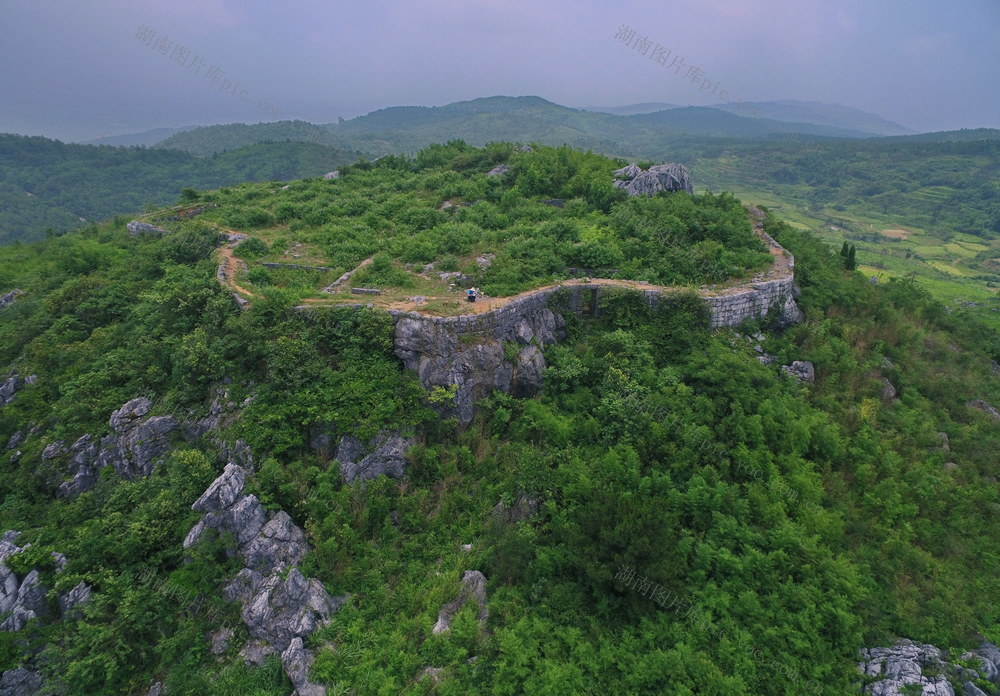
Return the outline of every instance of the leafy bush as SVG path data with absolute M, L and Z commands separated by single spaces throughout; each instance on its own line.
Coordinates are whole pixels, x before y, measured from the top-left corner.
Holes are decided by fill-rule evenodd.
M 234 250 L 235 255 L 245 259 L 252 260 L 266 255 L 271 252 L 266 242 L 256 237 L 249 237 L 239 243 Z

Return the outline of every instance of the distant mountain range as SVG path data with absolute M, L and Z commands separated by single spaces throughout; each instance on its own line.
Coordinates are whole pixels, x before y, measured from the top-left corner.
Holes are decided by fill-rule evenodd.
M 154 128 L 139 133 L 105 136 L 82 142 L 79 144 L 94 145 L 125 146 L 151 146 L 167 138 L 173 134 L 192 130 L 200 126 L 190 125 L 178 128 Z
M 759 110 L 768 117 L 736 114 L 727 108 L 691 107 L 654 103 L 615 107 L 593 107 L 589 110 L 566 107 L 535 96 L 511 97 L 497 96 L 458 102 L 439 107 L 403 106 L 384 108 L 344 122 L 318 125 L 297 120 L 255 125 L 235 124 L 199 128 L 175 134 L 158 143 L 156 147 L 180 149 L 200 157 L 261 142 L 301 141 L 378 154 L 392 152 L 411 153 L 431 143 L 460 139 L 477 146 L 493 141 L 541 142 L 570 145 L 619 156 L 659 158 L 678 144 L 693 138 L 870 138 L 878 135 L 906 133 L 910 130 L 866 113 L 844 107 L 795 102 L 763 104 Z
M 872 135 L 881 136 L 907 135 L 917 133 L 914 130 L 871 113 L 836 104 L 790 100 L 783 101 L 730 103 L 713 105 L 711 108 L 742 116 L 792 123 L 806 123 L 862 132 Z

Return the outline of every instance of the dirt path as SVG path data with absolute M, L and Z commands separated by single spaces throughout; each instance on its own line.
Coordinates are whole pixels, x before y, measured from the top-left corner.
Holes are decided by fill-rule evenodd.
M 256 295 L 247 289 L 239 285 L 235 279 L 240 268 L 242 262 L 233 255 L 233 249 L 231 245 L 227 245 L 219 250 L 220 256 L 223 260 L 225 267 L 226 284 L 234 290 L 249 297 L 256 297 Z

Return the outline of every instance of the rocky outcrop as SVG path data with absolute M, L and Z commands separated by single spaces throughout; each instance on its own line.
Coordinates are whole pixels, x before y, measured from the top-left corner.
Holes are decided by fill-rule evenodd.
M 334 170 L 323 175 L 323 179 L 331 180 L 333 179 L 337 179 L 341 176 L 339 170 Z
M 941 650 L 932 645 L 915 643 L 909 640 L 902 640 L 894 646 L 865 649 L 860 650 L 859 670 L 870 680 L 862 689 L 862 693 L 871 696 L 905 696 L 918 690 L 924 696 L 956 696 L 951 681 L 962 683 L 965 696 L 986 695 L 973 682 L 977 680 L 984 680 L 1000 686 L 1000 675 L 997 668 L 1000 653 L 994 644 L 985 643 L 975 651 L 962 655 L 963 660 L 979 663 L 979 669 L 971 669 L 950 663 Z
M 447 416 L 455 416 L 464 425 L 472 421 L 474 402 L 497 390 L 524 396 L 536 394 L 541 388 L 545 364 L 539 345 L 551 344 L 565 337 L 563 317 L 545 306 L 546 295 L 527 297 L 518 305 L 509 305 L 487 317 L 478 314 L 478 321 L 462 322 L 468 317 L 458 317 L 456 322 L 407 316 L 398 319 L 395 329 L 395 352 L 407 368 L 414 369 L 425 388 L 457 386 L 453 404 L 441 408 Z M 473 332 L 480 325 L 487 329 L 474 343 L 463 340 L 462 335 Z M 520 347 L 511 359 L 504 347 L 505 342 Z
M 631 196 L 642 195 L 651 196 L 661 191 L 683 191 L 689 194 L 693 193 L 693 184 L 689 173 L 682 165 L 675 163 L 667 163 L 653 166 L 645 171 L 633 164 L 614 172 L 616 186 L 623 189 Z
M 178 424 L 171 415 L 144 418 L 152 406 L 152 402 L 143 396 L 128 402 L 112 414 L 109 424 L 114 434 L 102 439 L 98 465 L 105 463 L 110 464 L 122 478 L 131 480 L 148 476 L 152 472 L 154 464 L 169 448 L 168 434 L 177 428 Z
M 501 176 L 507 174 L 510 170 L 508 166 L 504 164 L 500 164 L 489 170 L 486 174 L 487 177 L 494 177 Z
M 0 625 L 0 631 L 16 632 L 21 630 L 33 619 L 43 619 L 49 617 L 48 603 L 46 598 L 48 590 L 42 583 L 42 574 L 36 567 L 21 577 L 7 566 L 7 562 L 10 557 L 27 549 L 30 545 L 18 546 L 16 542 L 20 535 L 18 531 L 8 530 L 0 539 L 0 616 L 6 616 Z M 57 598 L 64 617 L 90 600 L 91 589 L 86 583 L 81 582 L 67 593 Z M 66 557 L 60 553 L 52 553 L 56 573 L 62 572 L 66 564 Z
M 355 437 L 349 435 L 342 438 L 338 447 L 336 457 L 340 464 L 340 471 L 345 483 L 368 480 L 384 474 L 392 478 L 401 478 L 405 471 L 406 460 L 405 456 L 407 451 L 415 442 L 414 438 L 407 438 L 395 432 L 382 432 L 366 445 Z
M 975 399 L 968 402 L 966 405 L 971 408 L 984 412 L 995 420 L 1000 420 L 1000 412 L 994 406 L 982 399 Z
M 0 679 L 0 696 L 34 696 L 40 692 L 43 684 L 43 678 L 40 672 L 27 669 L 22 667 L 11 670 L 5 671 Z
M 137 220 L 131 220 L 126 227 L 131 237 L 141 234 L 162 234 L 168 232 L 165 229 L 148 223 Z
M 170 442 L 167 436 L 179 427 L 177 422 L 171 415 L 146 417 L 152 407 L 152 402 L 143 396 L 128 402 L 111 414 L 109 425 L 112 433 L 102 438 L 99 443 L 95 443 L 92 435 L 86 433 L 70 446 L 69 479 L 59 485 L 59 494 L 65 497 L 71 497 L 89 489 L 95 484 L 100 471 L 107 466 L 112 466 L 121 477 L 130 480 L 146 477 L 151 474 L 156 464 L 169 450 Z
M 191 507 L 204 515 L 186 537 L 183 547 L 188 548 L 200 541 L 209 530 L 231 533 L 237 546 L 232 551 L 241 555 L 245 566 L 224 589 L 224 597 L 241 605 L 241 617 L 252 639 L 240 653 L 249 661 L 259 663 L 269 655 L 277 653 L 299 696 L 323 696 L 325 689 L 308 681 L 308 667 L 313 657 L 303 646 L 303 639 L 327 622 L 347 598 L 329 596 L 319 579 L 306 579 L 297 568 L 308 550 L 305 535 L 285 512 L 267 513 L 255 495 L 243 493 L 249 471 L 232 461 Z
M 489 616 L 486 598 L 486 580 L 483 574 L 477 570 L 466 570 L 463 575 L 459 592 L 455 599 L 444 606 L 441 610 L 432 631 L 433 635 L 449 631 L 454 617 L 466 602 L 474 599 L 478 605 L 477 618 L 481 625 L 484 625 Z
M 34 384 L 37 379 L 37 375 L 31 375 L 25 378 L 21 378 L 16 371 L 12 371 L 0 384 L 0 407 L 6 406 L 12 402 L 17 392 L 25 386 Z
M 813 383 L 815 380 L 815 370 L 813 364 L 808 361 L 793 361 L 790 366 L 786 365 L 781 366 L 782 371 L 806 383 Z
M 0 310 L 4 309 L 11 305 L 16 301 L 18 297 L 25 294 L 21 289 L 14 289 L 0 297 Z

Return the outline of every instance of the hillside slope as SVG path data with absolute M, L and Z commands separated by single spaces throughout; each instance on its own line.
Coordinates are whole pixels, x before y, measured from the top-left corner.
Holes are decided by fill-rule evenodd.
M 492 351 L 488 336 L 451 337 L 464 355 L 485 358 L 465 367 L 504 372 L 520 352 L 544 355 L 544 369 L 532 395 L 493 391 L 486 380 L 468 428 L 447 417 L 453 389 L 424 390 L 398 317 L 365 306 L 298 309 L 304 286 L 290 269 L 243 310 L 217 280 L 217 249 L 229 236 L 210 215 L 243 212 L 242 232 L 270 229 L 266 214 L 288 211 L 286 238 L 246 244 L 245 261 L 300 243 L 301 266 L 313 242 L 346 259 L 367 243 L 414 237 L 434 253 L 494 233 L 530 271 L 573 220 L 585 238 L 620 220 L 619 244 L 637 242 L 640 263 L 662 264 L 658 229 L 687 234 L 723 231 L 706 201 L 679 191 L 643 200 L 600 196 L 618 162 L 560 148 L 526 153 L 502 143 L 480 151 L 454 144 L 347 168 L 340 178 L 199 193 L 221 207 L 165 224 L 167 231 L 130 235 L 120 220 L 0 251 L 0 360 L 7 374 L 1 383 L 0 570 L 5 578 L 0 633 L 2 679 L 71 696 L 165 693 L 257 694 L 518 693 L 855 694 L 873 679 L 858 672 L 858 650 L 906 638 L 947 648 L 950 661 L 1000 636 L 1000 606 L 996 601 L 1000 376 L 1000 338 L 963 310 L 950 313 L 910 279 L 873 285 L 813 237 L 768 215 L 764 228 L 793 254 L 805 322 L 780 331 L 769 319 L 713 332 L 696 297 L 650 306 L 638 292 L 609 293 L 593 311 L 567 311 L 557 302 L 538 309 L 548 322 Z M 477 189 L 490 214 L 464 223 L 436 220 L 440 201 Z M 1000 690 L 980 662 L 966 661 L 981 673 L 936 670 L 933 679 L 958 693 L 966 681 L 992 695 Z M 522 155 L 518 177 L 485 186 L 483 168 Z M 643 227 L 633 205 L 663 213 L 656 225 Z M 349 187 L 352 176 L 382 197 L 371 201 Z M 292 224 L 324 209 L 341 220 Z M 408 268 L 391 264 L 371 270 L 389 280 Z M 555 191 L 566 191 L 563 209 L 540 202 Z

